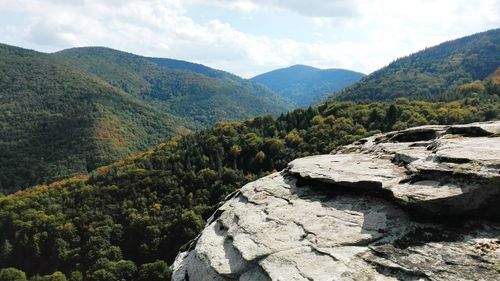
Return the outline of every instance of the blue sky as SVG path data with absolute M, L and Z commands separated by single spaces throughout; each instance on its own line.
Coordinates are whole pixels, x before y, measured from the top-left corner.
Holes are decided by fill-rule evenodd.
M 266 71 L 295 64 L 306 64 L 322 68 L 345 68 L 368 73 L 386 65 L 396 58 L 448 40 L 478 32 L 500 27 L 500 0 L 426 0 L 404 1 L 382 0 L 286 0 L 97 0 L 0 0 L 0 42 L 46 52 L 51 52 L 78 46 L 105 46 L 144 55 L 182 59 L 205 64 L 212 67 L 226 70 L 245 77 L 250 77 Z

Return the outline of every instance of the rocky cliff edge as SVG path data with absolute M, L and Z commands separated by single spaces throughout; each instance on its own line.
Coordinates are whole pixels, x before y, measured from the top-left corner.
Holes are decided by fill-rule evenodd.
M 336 150 L 332 154 L 307 157 L 292 161 L 284 171 L 273 174 L 246 185 L 230 197 L 209 221 L 201 235 L 190 246 L 187 251 L 179 254 L 173 266 L 173 280 L 417 280 L 500 280 L 500 121 L 451 126 L 425 126 L 373 136 Z

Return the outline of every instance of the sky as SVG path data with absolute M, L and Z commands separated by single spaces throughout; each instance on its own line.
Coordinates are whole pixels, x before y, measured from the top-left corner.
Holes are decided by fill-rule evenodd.
M 304 64 L 322 68 L 344 68 L 362 72 L 367 74 L 388 64 L 395 59 L 448 40 L 491 29 L 500 27 L 500 0 L 418 0 L 410 1 L 398 0 L 171 0 L 0 0 L 0 42 L 45 52 L 53 52 L 67 48 L 86 46 L 103 46 L 147 56 L 175 58 L 200 63 L 248 78 L 267 71 L 296 64 Z

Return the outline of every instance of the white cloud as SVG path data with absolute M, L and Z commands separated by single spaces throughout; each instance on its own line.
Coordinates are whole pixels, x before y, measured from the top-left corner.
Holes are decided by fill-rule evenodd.
M 9 16 L 15 19 L 0 29 L 0 41 L 11 44 L 47 51 L 52 51 L 75 46 L 101 45 L 145 55 L 179 58 L 206 64 L 210 66 L 227 70 L 247 77 L 276 68 L 298 63 L 308 64 L 319 67 L 340 67 L 369 72 L 385 65 L 396 58 L 443 41 L 499 26 L 500 4 L 497 0 L 453 1 L 438 0 L 396 1 L 377 0 L 327 1 L 313 0 L 309 1 L 289 0 L 215 0 L 210 2 L 199 0 L 144 0 L 140 1 L 124 0 L 77 0 L 73 1 L 53 0 L 0 0 L 0 20 Z M 223 20 L 209 14 L 206 21 L 198 21 L 190 17 L 189 10 L 194 5 L 210 5 L 223 13 L 229 13 L 236 18 L 240 13 L 246 17 L 263 13 L 293 13 L 302 17 L 314 39 L 302 39 L 298 36 L 293 39 L 266 33 L 265 28 L 256 33 L 243 32 L 237 29 L 230 19 Z
M 208 3 L 204 2 L 201 0 L 189 0 L 192 2 L 216 5 L 223 8 L 230 9 L 234 9 L 249 12 L 258 10 L 260 8 L 272 7 L 289 10 L 306 16 L 325 18 L 347 18 L 355 16 L 358 14 L 359 6 L 359 1 L 353 0 L 337 0 L 333 1 L 317 0 L 310 0 L 306 1 L 302 0 L 213 0 Z

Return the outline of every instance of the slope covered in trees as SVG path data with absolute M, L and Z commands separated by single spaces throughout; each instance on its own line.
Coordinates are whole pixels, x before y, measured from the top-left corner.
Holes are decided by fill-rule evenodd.
M 203 75 L 192 71 L 171 69 L 157 64 L 141 57 L 109 49 L 97 48 L 74 49 L 54 54 L 46 54 L 0 44 L 0 181 L 0 192 L 8 192 L 21 188 L 91 171 L 97 167 L 142 151 L 180 133 L 210 125 L 219 120 L 237 120 L 268 113 L 284 112 L 291 105 L 263 87 L 234 76 L 230 80 Z
M 454 90 L 458 86 L 478 80 L 483 80 L 500 67 L 500 29 L 495 29 L 440 44 L 436 46 L 396 60 L 387 66 L 370 74 L 357 83 L 343 90 L 333 97 L 337 100 L 368 101 L 393 100 L 398 97 L 405 97 L 413 99 L 440 99 L 442 95 Z
M 62 60 L 74 65 L 84 72 L 93 74 L 148 104 L 164 112 L 168 112 L 184 118 L 196 127 L 208 126 L 219 120 L 236 120 L 264 114 L 271 114 L 283 112 L 291 108 L 291 104 L 274 93 L 255 83 L 224 72 L 186 62 L 155 58 L 148 58 L 107 48 L 97 47 L 88 47 L 69 49 L 53 54 Z M 255 105 L 250 107 L 245 106 L 249 104 Z
M 233 123 L 219 122 L 213 127 L 170 140 L 144 153 L 97 169 L 90 174 L 57 181 L 0 197 L 0 280 L 168 280 L 168 267 L 181 247 L 201 230 L 206 219 L 225 196 L 249 181 L 283 167 L 292 159 L 318 153 L 326 153 L 339 146 L 378 132 L 427 124 L 466 123 L 500 118 L 500 90 L 498 72 L 491 72 L 483 82 L 470 80 L 447 91 L 441 102 L 416 101 L 400 98 L 391 101 L 364 103 L 331 101 L 313 108 L 296 110 L 278 117 L 266 116 Z M 11 160 L 3 163 L 2 170 L 22 169 L 21 164 L 42 163 L 25 171 L 37 174 L 44 167 L 51 167 L 53 153 L 64 147 L 70 153 L 83 151 L 82 157 L 109 156 L 120 146 L 133 150 L 134 136 L 140 145 L 146 145 L 143 136 L 171 135 L 171 130 L 190 121 L 165 114 L 171 109 L 161 102 L 174 100 L 176 91 L 166 97 L 156 88 L 169 89 L 173 84 L 150 83 L 162 75 L 167 67 L 156 62 L 144 69 L 141 61 L 119 53 L 104 63 L 92 55 L 47 55 L 2 45 L 0 60 L 1 80 L 0 126 L 2 153 L 8 152 Z M 175 76 L 187 73 L 196 80 L 202 75 L 177 68 L 168 73 Z M 35 144 L 29 154 L 22 151 L 32 143 L 17 144 L 24 136 Z M 202 76 L 211 83 L 229 78 L 222 73 L 220 77 Z M 61 165 L 58 169 L 70 167 L 80 159 L 77 153 L 76 159 Z M 96 154 L 85 154 L 89 146 Z M 33 163 L 31 152 L 37 157 Z M 178 85 L 192 85 L 187 82 Z
M 251 79 L 268 87 L 272 90 L 286 98 L 290 99 L 300 106 L 307 106 L 318 103 L 329 94 L 335 93 L 348 86 L 360 80 L 365 75 L 361 73 L 342 69 L 320 69 L 304 65 L 295 65 L 290 67 L 274 70 L 257 76 Z
M 182 120 L 166 114 L 161 114 L 152 110 L 118 89 L 104 82 L 62 65 L 48 55 L 0 44 L 0 191 L 8 191 L 73 175 L 85 173 L 105 164 L 148 148 L 173 135 L 174 128 L 183 124 Z
M 171 263 L 180 248 L 203 228 L 204 222 L 224 197 L 245 183 L 270 172 L 281 169 L 292 159 L 318 153 L 326 153 L 339 146 L 378 132 L 426 124 L 466 123 L 500 118 L 500 96 L 499 85 L 494 83 L 480 84 L 484 92 L 476 93 L 479 86 L 464 86 L 462 90 L 465 96 L 458 101 L 435 103 L 420 101 L 409 101 L 403 98 L 391 103 L 386 102 L 370 103 L 330 102 L 314 108 L 296 110 L 278 117 L 266 116 L 234 123 L 219 122 L 214 127 L 171 140 L 147 152 L 96 170 L 89 176 L 77 177 L 25 190 L 0 198 L 0 267 L 0 274 L 25 274 L 33 280 L 41 280 L 35 275 L 63 275 L 72 280 L 167 280 L 169 274 L 167 264 Z

